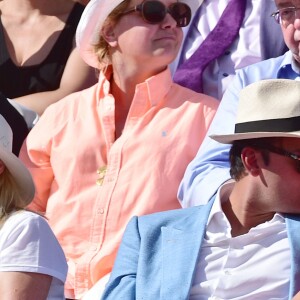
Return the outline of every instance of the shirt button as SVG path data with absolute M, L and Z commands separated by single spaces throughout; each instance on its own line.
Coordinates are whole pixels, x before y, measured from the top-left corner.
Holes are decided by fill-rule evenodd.
M 104 209 L 103 208 L 99 208 L 97 211 L 98 214 L 104 214 Z
M 223 53 L 226 55 L 230 55 L 231 53 L 231 51 L 227 50 Z
M 230 75 L 227 73 L 223 73 L 223 75 L 224 77 L 228 77 Z

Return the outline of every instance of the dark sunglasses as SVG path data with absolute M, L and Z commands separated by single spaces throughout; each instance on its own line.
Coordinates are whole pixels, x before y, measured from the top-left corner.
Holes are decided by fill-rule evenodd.
M 288 157 L 292 159 L 296 162 L 296 167 L 298 172 L 300 173 L 300 155 L 298 155 L 294 153 L 287 151 L 284 149 L 279 148 L 272 145 L 266 145 L 260 148 L 268 151 L 282 156 Z
M 151 24 L 157 24 L 163 21 L 167 13 L 171 15 L 177 23 L 177 27 L 183 27 L 187 26 L 190 22 L 191 18 L 191 10 L 189 6 L 185 3 L 177 2 L 172 4 L 167 8 L 162 2 L 154 0 L 149 0 L 151 1 L 146 1 L 134 7 L 123 12 L 122 14 L 126 14 L 137 11 L 141 13 L 143 19 L 147 22 Z

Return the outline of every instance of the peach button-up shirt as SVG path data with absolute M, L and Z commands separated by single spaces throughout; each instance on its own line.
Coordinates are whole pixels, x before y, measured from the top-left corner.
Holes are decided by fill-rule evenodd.
M 110 93 L 110 83 L 102 73 L 97 84 L 86 90 L 70 95 L 47 109 L 30 133 L 20 155 L 32 173 L 36 186 L 36 196 L 30 208 L 39 211 L 45 212 L 51 226 L 63 248 L 68 261 L 69 271 L 66 286 L 66 296 L 78 299 L 101 278 L 111 271 L 117 250 L 127 223 L 131 217 L 180 207 L 177 197 L 177 190 L 187 165 L 196 154 L 215 113 L 218 102 L 208 96 L 196 93 L 173 83 L 168 69 L 137 86 L 122 135 L 115 141 L 115 99 Z

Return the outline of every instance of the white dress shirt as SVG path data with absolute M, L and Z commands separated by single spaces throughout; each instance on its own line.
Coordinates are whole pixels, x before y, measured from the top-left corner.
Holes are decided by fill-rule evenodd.
M 221 208 L 221 201 L 227 201 L 229 195 L 232 188 L 232 183 L 228 183 L 219 190 L 216 200 L 213 205 L 207 224 L 207 231 L 202 248 L 200 253 L 195 275 L 190 294 L 190 300 L 224 299 L 237 300 L 247 299 L 263 300 L 288 299 L 289 290 L 290 264 L 290 253 L 285 222 L 284 218 L 279 214 L 275 214 L 272 220 L 259 225 L 253 228 L 246 234 L 234 237 L 231 236 L 231 226 Z

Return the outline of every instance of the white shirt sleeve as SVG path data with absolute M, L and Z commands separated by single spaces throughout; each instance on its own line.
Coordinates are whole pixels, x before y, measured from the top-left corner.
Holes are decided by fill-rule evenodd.
M 62 249 L 48 224 L 46 219 L 39 215 L 28 211 L 21 211 L 15 213 L 7 219 L 0 231 L 0 272 L 9 271 L 35 272 L 49 275 L 65 282 L 67 273 L 67 263 Z

